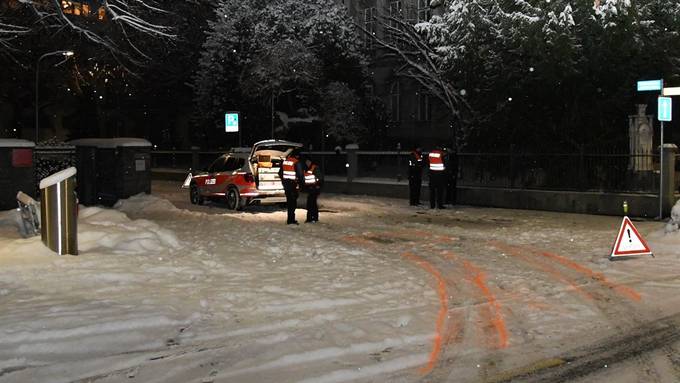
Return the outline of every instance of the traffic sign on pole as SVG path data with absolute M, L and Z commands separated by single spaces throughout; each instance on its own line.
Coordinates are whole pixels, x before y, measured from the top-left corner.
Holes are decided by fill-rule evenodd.
M 663 88 L 662 95 L 665 96 L 679 96 L 680 94 L 680 87 L 671 87 L 669 88 Z
M 668 97 L 658 97 L 658 121 L 672 121 L 672 98 Z
M 228 112 L 226 113 L 225 114 L 225 132 L 238 132 L 239 130 L 239 113 L 237 112 Z
M 663 81 L 664 80 L 660 79 L 658 80 L 637 81 L 637 91 L 661 91 L 663 88 Z

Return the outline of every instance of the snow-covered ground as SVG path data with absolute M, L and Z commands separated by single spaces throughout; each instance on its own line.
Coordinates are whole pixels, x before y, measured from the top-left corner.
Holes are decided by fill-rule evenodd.
M 680 233 L 665 234 L 663 222 L 634 222 L 649 240 L 656 257 L 639 257 L 613 263 L 607 260 L 621 218 L 465 207 L 438 211 L 404 206 L 406 201 L 356 196 L 322 195 L 321 223 L 286 226 L 284 210 L 272 206 L 252 207 L 243 212 L 229 212 L 222 204 L 189 205 L 187 192 L 171 182 L 157 182 L 152 196 L 137 196 L 121 202 L 113 209 L 81 208 L 79 218 L 79 256 L 55 256 L 37 238 L 21 239 L 14 211 L 0 212 L 0 382 L 395 382 L 440 381 L 464 382 L 513 380 L 531 371 L 567 364 L 567 356 L 680 312 Z M 583 379 L 587 381 L 614 381 L 611 374 L 632 375 L 632 381 L 679 381 L 680 369 L 665 352 L 651 361 L 627 361 L 618 373 L 615 367 Z M 677 343 L 663 346 L 679 352 Z M 297 219 L 305 220 L 302 208 Z

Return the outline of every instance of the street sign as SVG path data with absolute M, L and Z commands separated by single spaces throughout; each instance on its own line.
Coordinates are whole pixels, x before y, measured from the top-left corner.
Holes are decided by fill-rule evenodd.
M 638 81 L 637 84 L 637 91 L 661 91 L 663 87 L 663 80 L 648 80 L 646 81 Z
M 639 233 L 628 217 L 624 217 L 610 256 L 610 259 L 621 257 L 637 255 L 652 255 L 649 245 Z
M 662 94 L 664 96 L 679 96 L 680 94 L 680 87 L 673 87 L 671 88 L 664 88 Z
M 239 132 L 239 113 L 237 112 L 229 112 L 225 113 L 225 132 Z
M 658 121 L 672 121 L 672 99 L 669 97 L 658 97 Z

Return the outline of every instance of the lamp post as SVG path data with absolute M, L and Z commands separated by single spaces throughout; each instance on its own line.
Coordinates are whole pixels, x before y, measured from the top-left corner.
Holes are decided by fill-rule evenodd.
M 38 59 L 36 63 L 35 100 L 35 143 L 38 144 L 39 128 L 39 69 L 41 60 L 47 57 L 61 55 L 65 57 L 65 61 L 69 57 L 74 55 L 74 51 L 63 50 L 45 53 Z

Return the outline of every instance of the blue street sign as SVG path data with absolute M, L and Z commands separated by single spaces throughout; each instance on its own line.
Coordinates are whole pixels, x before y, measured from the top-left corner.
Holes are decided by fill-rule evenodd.
M 672 121 L 672 98 L 668 97 L 658 97 L 658 121 Z
M 637 84 L 637 91 L 659 91 L 663 89 L 663 80 L 649 80 L 647 81 L 638 81 Z
M 239 113 L 237 112 L 227 112 L 229 113 L 225 113 L 225 132 L 238 132 L 239 130 Z

